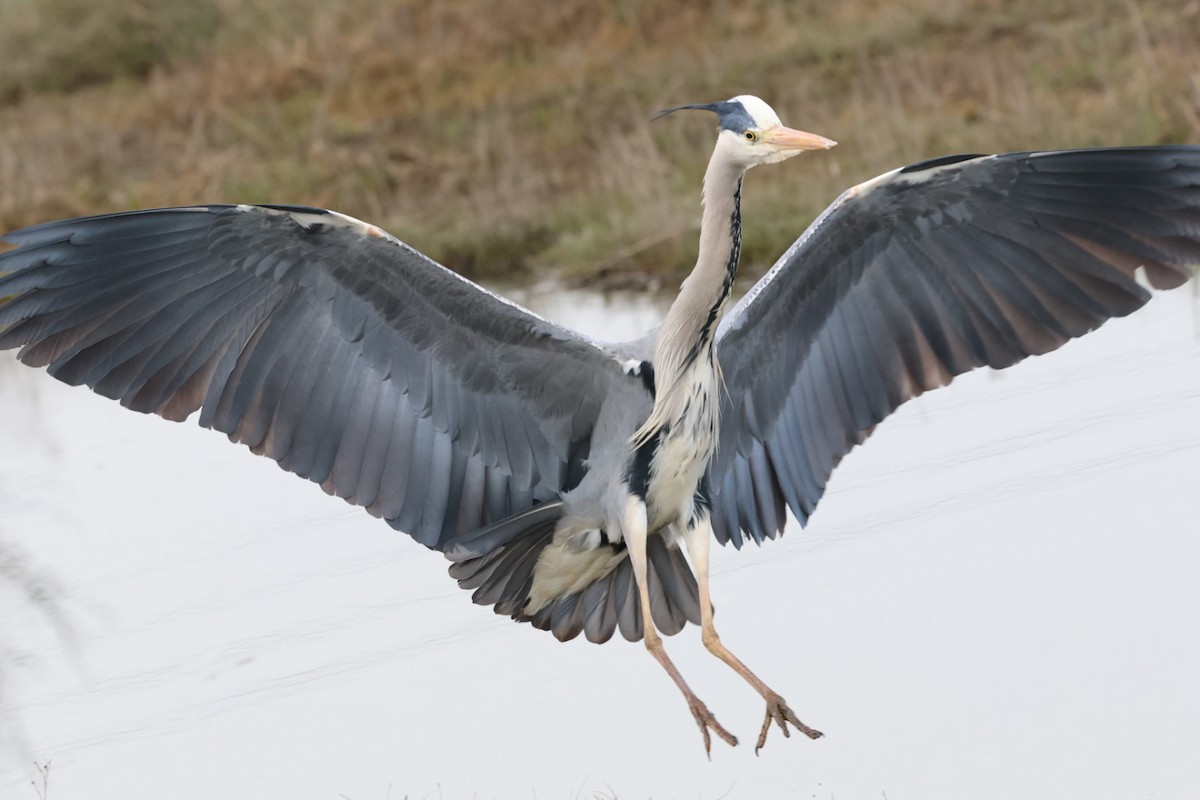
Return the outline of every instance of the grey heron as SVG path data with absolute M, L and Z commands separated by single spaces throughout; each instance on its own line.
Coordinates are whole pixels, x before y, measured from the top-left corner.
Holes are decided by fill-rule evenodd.
M 762 747 L 772 724 L 820 737 L 723 644 L 714 627 L 708 577 L 710 544 L 760 543 L 782 534 L 789 510 L 805 524 L 840 459 L 902 403 L 978 366 L 1001 368 L 1048 351 L 1148 302 L 1138 272 L 1155 288 L 1178 287 L 1200 259 L 1200 146 L 1172 146 L 949 156 L 894 170 L 844 192 L 731 309 L 741 236 L 740 199 L 746 170 L 835 145 L 823 137 L 786 128 L 766 102 L 745 94 L 722 102 L 677 107 L 715 113 L 719 132 L 703 183 L 698 260 L 658 329 L 630 342 L 601 342 L 546 320 L 460 277 L 375 226 L 329 210 L 292 205 L 211 205 L 136 211 L 41 224 L 2 237 L 14 247 L 0 256 L 0 345 L 69 384 L 84 384 L 134 410 L 178 421 L 199 411 L 199 420 L 448 556 L 451 574 L 479 603 L 566 639 L 642 641 L 682 692 L 709 751 L 712 735 L 737 743 L 684 681 L 660 639 L 696 622 L 705 646 L 749 682 L 767 704 L 757 746 Z

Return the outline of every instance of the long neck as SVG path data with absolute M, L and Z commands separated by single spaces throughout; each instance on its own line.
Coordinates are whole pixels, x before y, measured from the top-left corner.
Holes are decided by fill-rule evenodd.
M 687 371 L 698 358 L 711 359 L 716 328 L 724 314 L 738 266 L 741 234 L 740 204 L 743 170 L 729 163 L 717 150 L 710 161 L 704 180 L 702 196 L 703 210 L 698 258 L 695 268 L 683 283 L 679 294 L 668 311 L 656 343 L 654 363 L 656 383 L 660 390 L 667 389 Z
M 706 171 L 702 195 L 703 208 L 699 252 L 695 268 L 682 284 L 680 292 L 668 311 L 656 340 L 653 361 L 656 391 L 651 415 L 632 438 L 636 445 L 646 444 L 656 433 L 667 429 L 688 411 L 694 387 L 685 379 L 694 368 L 708 374 L 692 376 L 706 383 L 715 383 L 719 369 L 713 357 L 713 343 L 719 323 L 725 312 L 738 264 L 741 232 L 740 197 L 744 170 L 729 163 L 717 147 Z M 716 405 L 712 404 L 708 408 L 715 426 Z

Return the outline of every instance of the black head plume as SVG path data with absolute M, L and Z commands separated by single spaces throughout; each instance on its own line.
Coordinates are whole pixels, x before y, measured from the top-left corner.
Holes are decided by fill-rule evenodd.
M 739 133 L 755 126 L 755 123 L 740 101 L 734 100 L 728 100 L 704 104 L 690 104 L 664 109 L 653 117 L 653 121 L 680 110 L 698 110 L 711 111 L 717 115 L 720 128 L 734 131 Z

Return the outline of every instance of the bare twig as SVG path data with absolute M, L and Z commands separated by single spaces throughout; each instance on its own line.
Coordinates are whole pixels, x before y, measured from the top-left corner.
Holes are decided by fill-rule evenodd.
M 39 800 L 48 800 L 48 782 L 52 760 L 48 759 L 40 763 L 34 761 L 34 766 L 40 777 L 40 783 L 38 779 L 31 780 L 31 784 L 38 796 Z

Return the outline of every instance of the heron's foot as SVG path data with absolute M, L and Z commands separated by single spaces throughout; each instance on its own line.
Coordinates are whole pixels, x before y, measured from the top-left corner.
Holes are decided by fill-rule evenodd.
M 755 749 L 756 756 L 765 744 L 772 720 L 776 723 L 782 731 L 785 737 L 790 737 L 789 723 L 797 730 L 812 739 L 816 739 L 824 736 L 821 732 L 806 725 L 798 719 L 782 697 L 772 692 L 767 698 L 767 705 L 766 714 Z
M 738 742 L 737 738 L 731 734 L 720 724 L 702 701 L 694 696 L 688 699 L 688 706 L 702 734 L 706 753 L 711 760 L 711 741 L 710 730 L 731 746 L 737 746 Z

